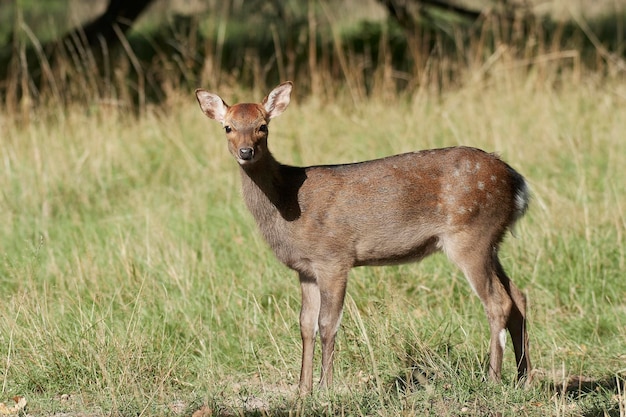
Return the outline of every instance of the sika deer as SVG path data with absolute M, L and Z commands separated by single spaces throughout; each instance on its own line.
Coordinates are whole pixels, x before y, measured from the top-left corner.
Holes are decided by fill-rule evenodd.
M 245 103 L 229 106 L 217 95 L 198 89 L 196 95 L 201 108 L 208 117 L 222 123 L 227 137 L 229 150 L 240 166 L 244 199 L 266 240 L 279 260 L 299 274 L 302 296 L 300 323 L 303 348 L 299 388 L 302 395 L 312 390 L 314 345 L 318 328 L 322 345 L 322 365 L 320 385 L 331 385 L 334 344 L 342 313 L 348 273 L 352 267 L 368 265 L 385 265 L 416 261 L 441 250 L 460 268 L 483 303 L 490 326 L 490 356 L 489 375 L 492 380 L 500 380 L 507 328 L 512 338 L 517 364 L 518 378 L 522 379 L 531 368 L 528 352 L 525 297 L 507 276 L 498 259 L 498 248 L 505 234 L 528 208 L 529 192 L 524 178 L 496 156 L 475 148 L 456 147 L 407 153 L 359 163 L 302 167 L 283 165 L 274 158 L 268 148 L 268 122 L 285 110 L 290 101 L 292 82 L 285 82 L 270 92 L 260 104 Z

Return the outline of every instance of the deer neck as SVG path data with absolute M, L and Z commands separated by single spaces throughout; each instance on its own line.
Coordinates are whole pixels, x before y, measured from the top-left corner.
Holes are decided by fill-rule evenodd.
M 275 221 L 293 221 L 300 217 L 301 212 L 298 201 L 298 191 L 305 177 L 303 168 L 287 166 L 281 164 L 268 152 L 262 159 L 249 166 L 240 166 L 242 181 L 243 196 L 249 209 L 262 229 L 269 223 L 275 223 Z

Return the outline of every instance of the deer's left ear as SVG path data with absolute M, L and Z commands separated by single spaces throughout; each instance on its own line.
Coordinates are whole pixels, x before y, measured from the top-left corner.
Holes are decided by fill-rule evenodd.
M 229 107 L 220 97 L 214 94 L 202 89 L 196 89 L 196 97 L 201 108 L 205 115 L 212 119 L 217 121 L 223 123 L 226 113 Z
M 264 99 L 261 103 L 267 112 L 270 119 L 282 114 L 290 102 L 290 96 L 293 86 L 292 81 L 287 81 L 274 88 Z

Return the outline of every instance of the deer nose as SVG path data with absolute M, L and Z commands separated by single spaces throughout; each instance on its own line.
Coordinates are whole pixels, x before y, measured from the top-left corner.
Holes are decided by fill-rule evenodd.
M 248 161 L 253 159 L 254 153 L 253 149 L 249 147 L 244 147 L 246 148 L 240 148 L 238 152 L 239 152 L 239 155 L 240 159 Z

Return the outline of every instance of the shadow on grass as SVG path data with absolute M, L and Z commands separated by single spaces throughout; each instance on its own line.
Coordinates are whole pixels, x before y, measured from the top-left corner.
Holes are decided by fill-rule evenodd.
M 624 417 L 624 408 L 626 397 L 626 373 L 620 371 L 598 378 L 593 378 L 582 375 L 567 376 L 549 373 L 542 370 L 534 370 L 531 383 L 532 389 L 531 398 L 538 394 L 543 400 L 536 398 L 537 403 L 545 402 L 549 398 L 559 397 L 577 409 L 580 416 L 589 417 Z M 441 370 L 434 369 L 430 366 L 414 363 L 391 381 L 389 385 L 393 386 L 398 394 L 406 395 L 419 391 L 431 391 L 436 390 L 437 385 L 441 385 L 442 378 L 447 378 Z
M 571 376 L 560 382 L 550 382 L 547 384 L 551 392 L 564 396 L 573 401 L 585 401 L 589 402 L 585 410 L 581 412 L 581 416 L 588 417 L 618 417 L 623 416 L 623 411 L 619 403 L 624 400 L 624 389 L 626 389 L 626 375 L 618 373 L 606 376 L 599 378 L 592 378 L 581 375 Z
M 571 400 L 577 401 L 588 400 L 594 397 L 594 394 L 599 394 L 595 400 L 591 400 L 591 402 L 581 414 L 583 417 L 619 417 L 623 416 L 623 411 L 620 406 L 620 395 L 623 401 L 626 385 L 626 375 L 618 373 L 600 378 L 592 378 L 579 375 L 570 377 L 562 382 L 554 382 L 549 384 L 551 390 L 557 394 L 566 396 Z
M 596 379 L 580 375 L 569 377 L 566 381 L 559 383 L 554 382 L 550 384 L 550 388 L 555 392 L 569 397 L 575 399 L 590 393 L 605 391 L 606 392 L 623 393 L 625 388 L 626 380 L 626 376 L 617 374 Z

